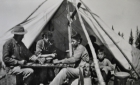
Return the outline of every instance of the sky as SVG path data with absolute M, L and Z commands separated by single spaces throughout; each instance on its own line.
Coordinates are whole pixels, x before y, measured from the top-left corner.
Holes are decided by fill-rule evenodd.
M 124 34 L 124 39 L 128 41 L 130 34 L 131 28 L 133 32 L 133 36 L 135 36 L 136 30 L 137 25 L 140 30 L 140 0 L 81 0 L 85 2 L 87 6 L 89 6 L 92 11 L 93 12 L 100 16 L 100 17 L 108 26 L 111 30 L 112 26 L 113 26 L 115 30 L 115 33 L 118 33 L 119 31 Z M 44 1 L 45 0 L 0 0 L 0 31 L 6 31 L 7 28 L 10 28 L 14 26 L 18 23 L 23 21 L 29 14 L 35 10 L 40 3 Z M 0 34 L 1 36 L 2 34 L 2 33 Z
M 100 16 L 100 17 L 110 28 L 114 27 L 115 31 L 115 33 L 119 34 L 118 33 L 119 31 L 124 34 L 124 38 L 127 42 L 129 40 L 130 32 L 132 28 L 133 36 L 135 37 L 137 27 L 137 25 L 139 30 L 140 28 L 140 0 L 83 0 L 92 11 L 94 13 L 95 13 Z
M 42 1 L 45 1 L 43 0 L 33 0 L 35 1 L 29 0 L 0 0 L 0 31 L 6 32 L 5 31 L 9 28 L 10 28 L 14 26 L 20 22 L 21 22 L 29 16 L 38 6 Z M 3 35 L 2 32 L 0 35 Z

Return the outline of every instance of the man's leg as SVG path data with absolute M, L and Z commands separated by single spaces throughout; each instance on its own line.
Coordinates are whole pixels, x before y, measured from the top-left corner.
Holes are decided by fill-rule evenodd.
M 101 73 L 103 78 L 106 83 L 107 80 L 107 75 L 105 71 L 101 70 Z
M 78 78 L 79 76 L 79 68 L 63 68 L 56 76 L 50 84 L 51 85 L 62 85 L 63 83 L 66 78 Z
M 47 80 L 48 74 L 47 75 L 48 71 L 48 68 L 41 68 L 39 72 L 40 72 L 39 75 L 39 79 L 40 83 L 45 84 L 47 83 L 48 79 Z
M 32 83 L 33 75 L 34 77 L 33 72 L 34 72 L 33 69 L 29 68 L 24 68 L 22 69 L 21 69 L 23 77 L 24 84 L 27 85 L 31 85 Z
M 48 76 L 48 82 L 52 81 L 54 78 L 55 77 L 54 68 L 48 68 L 48 74 L 47 72 Z
M 34 71 L 30 68 L 21 68 L 18 66 L 16 67 L 15 67 L 12 69 L 11 69 L 9 73 L 11 74 L 18 75 L 22 75 L 23 76 L 23 80 L 25 84 L 25 85 L 29 85 L 31 82 L 33 74 Z

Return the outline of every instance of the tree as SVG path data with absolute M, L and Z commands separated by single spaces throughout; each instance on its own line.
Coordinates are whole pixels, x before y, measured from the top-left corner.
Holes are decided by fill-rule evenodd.
M 136 34 L 136 41 L 135 42 L 136 48 L 140 49 L 140 34 L 138 29 L 138 25 L 137 27 Z
M 140 49 L 140 33 L 139 36 L 137 38 L 135 43 L 136 47 L 136 48 Z
M 122 38 L 124 38 L 124 34 L 123 33 L 121 34 Z
M 118 35 L 121 36 L 120 32 L 118 32 Z
M 138 27 L 137 25 L 136 36 L 136 40 L 139 36 L 139 32 Z
M 132 28 L 131 30 L 129 39 L 129 43 L 132 45 L 133 44 L 133 40 L 135 39 L 133 39 Z
M 114 31 L 113 24 L 112 26 L 112 30 Z

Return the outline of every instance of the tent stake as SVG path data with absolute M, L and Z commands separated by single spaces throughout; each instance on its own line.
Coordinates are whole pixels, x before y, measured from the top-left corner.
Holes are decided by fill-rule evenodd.
M 116 43 L 112 38 L 104 29 L 100 24 L 96 18 L 94 17 L 90 11 L 90 9 L 84 4 L 82 0 L 80 0 L 82 3 L 86 8 L 93 18 L 101 28 L 108 36 L 116 46 L 124 56 L 128 62 L 131 66 L 133 70 L 134 70 L 138 77 L 139 78 L 140 78 L 139 74 L 138 74 L 133 65 L 124 53 Z

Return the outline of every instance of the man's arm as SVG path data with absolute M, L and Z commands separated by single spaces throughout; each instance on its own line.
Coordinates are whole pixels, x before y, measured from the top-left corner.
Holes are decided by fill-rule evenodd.
M 54 58 L 55 57 L 55 53 L 51 54 L 41 54 L 42 49 L 43 45 L 43 42 L 42 41 L 38 41 L 36 45 L 36 55 L 39 57 L 43 57 L 45 58 L 49 57 L 53 57 Z M 50 51 L 55 52 L 55 48 L 56 47 L 52 46 L 52 50 Z
M 60 62 L 65 63 L 74 63 L 80 60 L 83 52 L 84 52 L 85 48 L 81 46 L 79 47 L 75 50 L 74 51 L 74 55 L 71 57 L 67 59 L 60 60 Z
M 12 52 L 13 48 L 12 50 L 13 46 L 12 48 L 12 43 L 6 42 L 3 47 L 3 60 L 5 63 L 6 64 L 14 66 L 18 64 L 18 60 L 17 60 L 13 58 L 12 57 Z
M 106 58 L 106 63 L 107 65 L 105 67 L 106 69 L 111 71 L 112 69 L 113 71 L 113 66 L 109 60 L 107 59 Z
M 45 58 L 51 57 L 54 58 L 56 54 L 54 53 L 50 54 L 46 54 L 38 55 L 38 57 Z
M 40 41 L 38 41 L 36 45 L 36 53 L 34 54 L 38 55 L 41 54 L 42 48 L 42 44 L 44 44 Z

